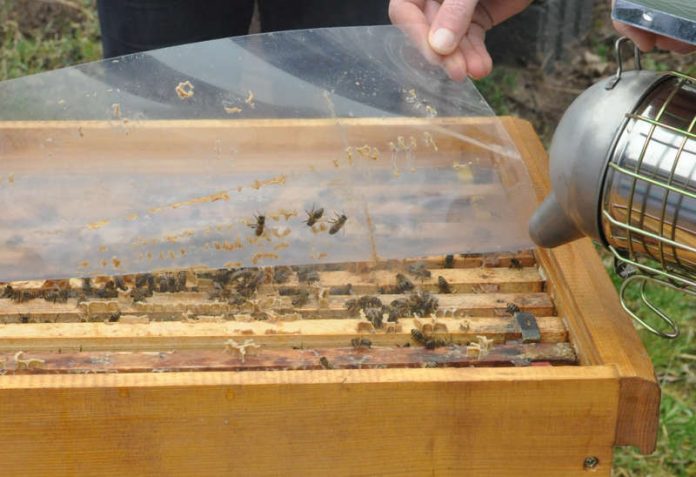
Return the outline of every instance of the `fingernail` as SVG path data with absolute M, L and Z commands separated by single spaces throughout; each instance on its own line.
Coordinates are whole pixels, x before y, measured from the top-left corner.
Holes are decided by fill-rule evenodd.
M 455 47 L 455 37 L 454 33 L 450 30 L 445 28 L 440 28 L 433 33 L 430 38 L 430 43 L 432 48 L 436 51 L 441 54 L 449 54 Z

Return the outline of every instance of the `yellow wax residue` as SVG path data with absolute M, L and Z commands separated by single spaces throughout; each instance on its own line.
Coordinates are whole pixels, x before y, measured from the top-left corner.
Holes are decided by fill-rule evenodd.
M 87 229 L 88 228 L 92 230 L 96 230 L 101 228 L 109 224 L 109 220 L 103 220 L 95 222 L 94 222 L 87 225 Z
M 252 258 L 252 262 L 255 266 L 258 262 L 264 259 L 278 259 L 279 257 L 277 254 L 273 253 L 256 253 Z
M 194 94 L 194 87 L 191 82 L 187 80 L 188 81 L 180 82 L 175 89 L 177 94 L 180 99 L 185 100 L 191 98 Z
M 432 149 L 437 153 L 439 149 L 433 138 L 433 136 L 428 132 L 424 132 L 423 135 L 423 140 L 424 144 L 428 147 L 432 147 Z
M 353 156 L 352 153 L 353 148 L 351 146 L 347 146 L 345 150 L 345 155 L 347 162 L 348 160 L 349 165 L 352 165 Z
M 282 185 L 286 183 L 287 176 L 281 175 L 272 178 L 260 181 L 257 179 L 252 183 L 251 187 L 258 190 L 262 187 L 269 185 Z
M 132 213 L 127 216 L 127 220 L 133 221 L 138 219 L 138 214 L 136 213 Z
M 311 255 L 311 258 L 317 260 L 321 260 L 327 257 L 328 255 L 327 253 L 323 252 L 318 252 L 320 253 L 315 253 Z
M 296 217 L 299 213 L 295 210 L 290 210 L 281 208 L 278 213 L 284 217 L 286 221 L 293 217 Z
M 108 247 L 106 245 L 103 245 L 99 246 L 99 251 L 102 252 L 106 252 L 108 251 Z
M 285 249 L 289 247 L 289 244 L 286 242 L 281 242 L 274 246 L 274 250 L 279 251 Z
M 221 191 L 210 195 L 196 198 L 185 201 L 175 203 L 170 205 L 171 208 L 176 209 L 181 207 L 199 204 L 219 201 L 222 200 L 229 200 L 230 198 L 229 194 L 225 191 Z
M 242 112 L 242 109 L 238 107 L 223 106 L 226 113 L 231 114 L 237 114 Z
M 79 267 L 84 269 L 89 268 L 90 264 L 90 262 L 86 260 L 84 260 L 79 263 Z
M 242 266 L 241 262 L 227 262 L 223 264 L 225 268 L 237 268 Z
M 121 261 L 116 257 L 112 257 L 112 262 L 114 267 L 116 268 L 120 268 L 121 264 Z
M 251 109 L 254 109 L 255 107 L 255 97 L 254 93 L 250 90 L 248 92 L 247 98 L 245 99 L 245 103 L 249 105 Z
M 15 181 L 15 177 L 14 173 L 10 173 L 8 177 L 8 183 L 10 184 L 14 184 Z

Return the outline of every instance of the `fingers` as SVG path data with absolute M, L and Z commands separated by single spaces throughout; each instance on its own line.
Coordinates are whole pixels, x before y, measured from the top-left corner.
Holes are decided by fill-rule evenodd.
M 696 51 L 696 45 L 691 45 L 671 38 L 659 36 L 658 35 L 656 43 L 657 48 L 665 50 L 673 51 L 680 54 L 688 54 Z
M 479 0 L 444 0 L 435 17 L 431 26 L 429 36 L 429 42 L 434 51 L 442 55 L 449 55 L 458 47 L 468 29 L 477 4 Z
M 405 33 L 419 50 L 426 60 L 432 64 L 441 64 L 442 60 L 431 48 L 428 42 L 430 23 L 424 14 L 425 10 L 426 0 L 391 0 L 389 7 L 389 16 L 392 23 Z
M 613 22 L 616 30 L 621 34 L 629 38 L 638 46 L 641 51 L 646 52 L 652 51 L 656 45 L 656 40 L 655 35 L 649 32 L 635 28 L 623 23 L 617 22 Z
M 492 72 L 493 62 L 491 57 L 485 45 L 485 29 L 476 23 L 472 23 L 469 31 L 460 44 L 460 49 L 463 53 L 465 58 L 469 76 L 475 79 L 480 79 L 486 77 Z

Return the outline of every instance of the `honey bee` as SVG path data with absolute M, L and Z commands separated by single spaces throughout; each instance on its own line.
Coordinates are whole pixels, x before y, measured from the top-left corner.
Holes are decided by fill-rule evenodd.
M 429 279 L 432 275 L 430 271 L 426 267 L 425 263 L 416 263 L 408 266 L 408 273 L 422 280 Z
M 370 340 L 366 338 L 352 338 L 351 343 L 352 347 L 356 349 L 367 349 L 371 348 L 372 344 L 371 340 Z
M 14 294 L 14 290 L 12 286 L 10 285 L 6 285 L 2 293 L 2 298 L 12 298 Z
M 291 301 L 292 305 L 296 307 L 301 307 L 307 304 L 309 300 L 309 292 L 305 289 L 301 289 L 298 293 Z
M 426 342 L 426 338 L 421 331 L 415 328 L 411 330 L 411 336 L 414 341 L 419 344 L 423 344 Z
M 152 296 L 152 292 L 147 288 L 135 288 L 130 292 L 130 296 L 134 303 L 146 301 L 145 300 L 147 297 Z
M 273 272 L 273 282 L 280 284 L 285 283 L 288 279 L 291 273 L 291 269 L 288 267 L 276 267 Z
M 301 268 L 297 270 L 298 281 L 303 282 L 309 283 L 318 282 L 320 279 L 319 275 L 317 271 L 308 267 L 304 267 L 306 268 Z
M 454 268 L 454 255 L 453 255 L 449 254 L 451 255 L 446 255 L 444 263 L 444 268 L 449 269 Z
M 430 350 L 437 349 L 435 348 L 446 346 L 446 342 L 444 340 L 425 336 L 420 330 L 414 328 L 411 331 L 411 336 L 414 341 L 419 344 Z
M 66 303 L 68 299 L 68 294 L 69 296 L 68 290 L 60 288 L 56 286 L 48 290 L 45 290 L 43 296 L 44 300 L 54 303 Z
M 311 227 L 323 216 L 324 210 L 323 208 L 316 209 L 314 205 L 310 211 L 304 211 L 307 213 L 308 217 L 306 221 L 304 222 L 310 227 Z
M 380 308 L 368 308 L 364 311 L 366 319 L 371 322 L 375 329 L 380 329 L 383 327 L 383 323 L 384 315 L 383 310 L 380 306 Z
M 415 313 L 422 317 L 426 317 L 435 312 L 439 305 L 437 298 L 433 296 L 427 291 L 423 291 L 421 292 L 415 292 L 410 295 L 408 300 L 412 313 Z
M 114 276 L 114 282 L 116 286 L 117 289 L 124 291 L 128 290 L 127 289 L 124 278 L 120 276 L 116 276 L 115 278 Z
M 523 266 L 519 259 L 513 257 L 512 259 L 511 257 L 509 268 L 514 269 L 521 269 L 524 267 Z
M 442 276 L 438 276 L 438 287 L 439 293 L 444 294 L 448 294 L 452 293 L 451 288 L 449 284 L 446 279 Z
M 263 215 L 256 215 L 254 216 L 255 220 L 255 224 L 249 224 L 249 227 L 255 229 L 255 234 L 256 236 L 260 236 L 263 234 L 265 225 L 265 216 Z
M 104 287 L 96 291 L 95 293 L 98 298 L 108 299 L 117 298 L 118 296 L 118 292 L 115 285 L 114 281 L 110 280 L 105 283 Z
M 413 283 L 409 278 L 399 272 L 396 276 L 397 281 L 396 290 L 399 294 L 407 292 L 413 290 L 415 287 Z
M 519 307 L 516 304 L 512 303 L 508 303 L 506 307 L 506 313 L 507 313 L 511 315 L 515 315 L 517 313 L 521 311 Z
M 331 287 L 329 290 L 329 294 L 332 295 L 348 295 L 352 294 L 352 285 L 353 284 L 349 283 L 347 285 L 341 286 Z
M 329 230 L 329 234 L 333 235 L 340 231 L 345 224 L 348 219 L 346 215 L 344 214 L 339 215 L 335 214 L 336 215 L 335 219 L 329 222 L 332 224 Z
M 319 361 L 322 368 L 325 369 L 333 369 L 333 367 L 325 356 L 321 356 Z

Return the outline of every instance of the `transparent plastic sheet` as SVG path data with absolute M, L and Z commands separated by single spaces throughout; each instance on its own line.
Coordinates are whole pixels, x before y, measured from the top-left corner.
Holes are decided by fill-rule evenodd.
M 98 62 L 0 83 L 0 244 L 0 281 L 131 273 L 189 267 L 256 266 L 346 262 L 458 253 L 484 253 L 532 248 L 526 225 L 535 201 L 528 173 L 510 137 L 471 82 L 453 83 L 437 68 L 428 64 L 398 29 L 386 26 L 311 30 L 265 34 L 180 46 Z M 310 228 L 307 213 L 323 209 L 323 216 Z M 257 217 L 266 218 L 262 228 Z

